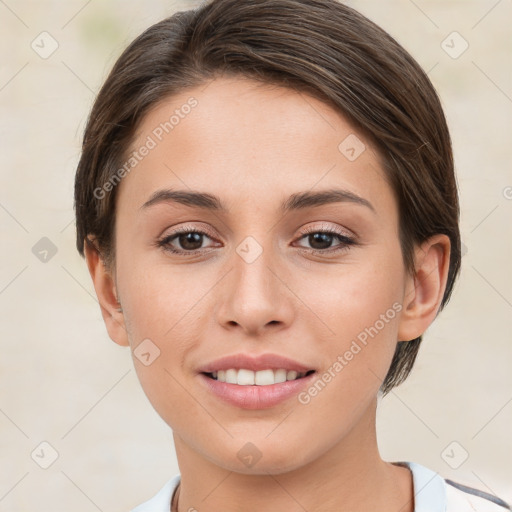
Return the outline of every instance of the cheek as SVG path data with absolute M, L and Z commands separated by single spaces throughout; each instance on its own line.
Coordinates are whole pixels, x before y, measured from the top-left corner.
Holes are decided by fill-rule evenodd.
M 323 330 L 318 332 L 331 343 L 342 343 L 357 336 L 361 332 L 378 322 L 379 330 L 383 330 L 379 319 L 396 303 L 400 303 L 403 297 L 404 273 L 399 254 L 391 253 L 389 255 L 381 254 L 374 257 L 357 260 L 320 272 L 311 271 L 293 283 L 294 289 L 299 297 L 303 298 L 309 310 L 308 316 L 316 319 Z M 396 305 L 385 318 L 386 334 L 397 325 Z
M 382 272 L 377 268 L 354 273 L 342 280 L 336 290 L 323 295 L 325 311 L 330 311 L 329 325 L 336 334 L 317 339 L 318 350 L 324 354 L 325 365 L 308 388 L 298 395 L 298 401 L 302 420 L 296 427 L 306 437 L 312 420 L 317 434 L 310 448 L 315 452 L 322 452 L 333 440 L 344 438 L 355 424 L 356 425 L 371 406 L 389 368 L 395 350 L 401 306 L 400 299 L 401 267 L 396 264 L 394 274 Z
M 183 325 L 193 325 L 192 319 L 198 310 L 197 306 L 204 291 L 194 279 L 195 275 L 200 276 L 197 272 L 183 270 L 179 265 L 161 264 L 155 264 L 138 259 L 134 256 L 126 266 L 119 265 L 118 279 L 123 305 L 129 324 L 133 343 L 137 343 L 141 337 L 153 337 L 157 340 L 171 339 L 176 338 L 175 333 L 183 330 Z
M 321 332 L 328 332 L 328 336 L 316 337 L 318 350 L 325 355 L 326 366 L 323 380 L 333 393 L 329 400 L 341 400 L 340 406 L 346 405 L 348 399 L 376 393 L 387 373 L 396 347 L 399 323 L 402 306 L 404 281 L 405 277 L 399 245 L 393 251 L 340 270 L 335 281 L 331 277 L 323 282 L 310 278 L 304 290 L 311 295 L 314 312 L 329 329 L 323 328 Z M 324 390 L 323 384 L 319 382 L 318 389 Z M 323 285 L 319 291 L 318 284 Z
M 204 297 L 205 291 L 200 284 L 205 279 L 192 283 L 193 272 L 184 272 L 177 268 L 172 269 L 167 265 L 147 265 L 141 262 L 136 266 L 135 257 L 124 269 L 120 263 L 118 276 L 128 334 L 135 368 L 143 389 L 151 403 L 158 412 L 172 411 L 173 417 L 181 417 L 184 408 L 190 406 L 182 387 L 184 372 L 191 371 L 185 367 L 187 356 L 204 337 L 204 333 L 209 327 L 205 324 L 212 316 L 204 314 L 204 307 L 211 307 L 211 303 Z M 204 287 L 209 290 L 210 285 Z

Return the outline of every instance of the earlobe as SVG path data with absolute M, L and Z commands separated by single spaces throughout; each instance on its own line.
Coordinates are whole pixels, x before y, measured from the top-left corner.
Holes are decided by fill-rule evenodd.
M 422 335 L 435 318 L 441 304 L 447 282 L 450 258 L 450 241 L 447 235 L 438 234 L 425 241 L 415 252 L 415 274 L 407 279 L 407 284 L 404 291 L 403 306 L 398 333 L 398 341 L 410 341 Z
M 101 310 L 102 315 L 110 338 L 116 343 L 123 346 L 129 346 L 129 342 L 124 320 L 122 309 L 118 301 L 118 297 L 115 282 L 107 268 L 94 238 L 90 237 L 84 243 L 84 252 L 89 272 L 91 276 Z

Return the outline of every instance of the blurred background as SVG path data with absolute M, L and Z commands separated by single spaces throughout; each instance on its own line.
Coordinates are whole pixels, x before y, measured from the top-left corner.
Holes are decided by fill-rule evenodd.
M 137 380 L 128 349 L 117 346 L 108 337 L 85 262 L 76 252 L 72 186 L 85 122 L 95 96 L 113 63 L 130 41 L 150 25 L 175 12 L 197 6 L 199 2 L 151 0 L 0 0 L 0 225 L 3 248 L 0 267 L 0 512 L 28 511 L 125 512 L 154 495 L 167 480 L 178 473 L 171 432 L 149 404 Z M 440 1 L 436 0 L 346 1 L 388 31 L 422 64 L 440 94 L 452 133 L 460 193 L 463 258 L 461 275 L 449 305 L 427 332 L 412 375 L 378 404 L 378 438 L 383 459 L 419 462 L 446 477 L 473 486 L 512 502 L 512 375 L 511 370 L 512 266 L 512 145 L 511 0 Z

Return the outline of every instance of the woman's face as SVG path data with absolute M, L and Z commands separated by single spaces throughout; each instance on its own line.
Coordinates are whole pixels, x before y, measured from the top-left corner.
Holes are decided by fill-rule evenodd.
M 138 378 L 153 406 L 174 431 L 175 441 L 206 461 L 240 473 L 281 472 L 297 468 L 325 454 L 359 432 L 369 432 L 377 393 L 392 359 L 400 327 L 401 310 L 408 284 L 399 241 L 397 203 L 372 146 L 338 113 L 309 95 L 240 78 L 219 78 L 206 85 L 186 91 L 159 104 L 145 118 L 130 149 L 137 152 L 136 163 L 119 183 L 116 226 L 116 281 L 126 332 L 114 341 L 131 346 Z M 227 379 L 240 379 L 240 384 L 216 381 L 206 374 L 223 369 L 254 371 L 227 371 Z M 294 369 L 315 372 L 293 381 L 279 382 Z M 220 358 L 245 355 L 249 358 L 218 364 Z M 190 194 L 208 194 L 207 198 L 190 199 Z M 254 378 L 263 385 L 242 385 Z M 272 356 L 287 358 L 287 362 L 272 360 Z

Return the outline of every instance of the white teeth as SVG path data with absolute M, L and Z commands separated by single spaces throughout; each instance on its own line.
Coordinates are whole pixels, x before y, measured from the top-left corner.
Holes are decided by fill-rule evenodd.
M 235 369 L 229 369 L 225 371 L 225 382 L 228 383 L 237 384 L 237 370 Z
M 275 380 L 274 371 L 270 369 L 266 370 L 264 370 L 256 372 L 254 372 L 254 383 L 257 385 L 271 385 L 275 383 Z M 239 373 L 242 371 L 240 369 Z M 244 370 L 247 371 L 249 370 Z
M 287 370 L 283 369 L 279 369 L 274 372 L 274 382 L 277 383 L 285 382 L 287 379 Z
M 236 383 L 240 385 L 254 385 L 255 383 L 255 372 L 248 370 L 244 369 L 240 369 L 239 371 L 238 369 L 237 379 Z M 230 371 L 236 372 L 236 370 L 227 370 Z
M 246 369 L 229 369 L 227 370 L 219 370 L 211 374 L 213 378 L 221 382 L 242 385 L 253 385 L 266 386 L 293 380 L 305 376 L 306 372 L 298 372 L 293 370 L 279 369 L 275 370 L 269 369 L 257 371 L 256 372 Z
M 287 380 L 294 380 L 297 376 L 298 375 L 296 371 L 291 370 L 287 372 Z

